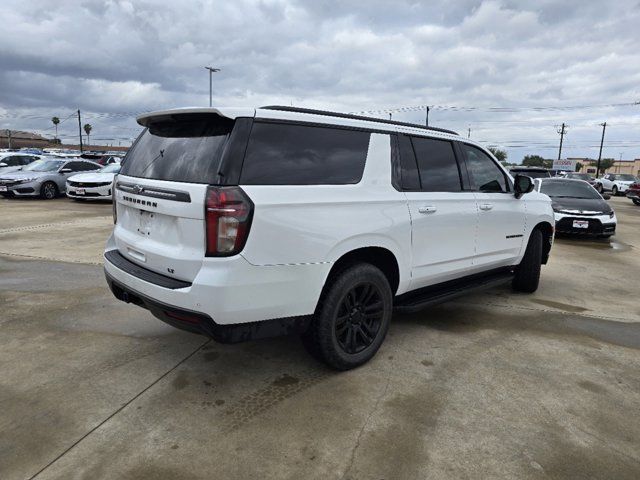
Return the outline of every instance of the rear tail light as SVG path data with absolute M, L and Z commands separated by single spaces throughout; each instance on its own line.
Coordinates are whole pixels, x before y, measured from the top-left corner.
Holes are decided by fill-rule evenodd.
M 237 254 L 243 249 L 249 233 L 254 207 L 252 202 L 240 187 L 216 187 L 210 186 L 207 191 L 205 210 L 206 240 L 206 256 L 229 256 Z
M 113 220 L 114 226 L 117 222 L 117 204 L 115 192 L 115 185 L 116 183 L 117 175 L 114 175 L 114 177 L 110 193 L 112 194 L 112 210 Z

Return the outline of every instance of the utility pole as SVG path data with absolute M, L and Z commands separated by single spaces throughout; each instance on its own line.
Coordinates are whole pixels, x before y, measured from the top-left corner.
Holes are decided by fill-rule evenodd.
M 6 130 L 8 144 L 8 148 L 11 149 L 12 147 L 12 145 L 11 130 L 9 129 Z
M 221 69 L 208 66 L 203 67 L 209 71 L 209 107 L 212 107 L 212 74 L 221 71 L 219 70 Z
M 565 134 L 565 130 L 566 126 L 565 123 L 562 123 L 561 128 L 558 132 L 560 135 L 560 140 L 558 156 L 558 160 L 562 159 L 561 158 L 561 155 L 563 142 L 563 138 Z
M 78 122 L 79 131 L 80 147 L 80 151 L 82 154 L 83 150 L 82 133 L 81 120 L 81 116 L 80 109 L 77 110 Z
M 392 120 L 392 114 L 393 113 L 389 112 L 389 119 Z
M 600 169 L 602 153 L 603 144 L 605 133 L 607 123 L 605 121 L 604 123 L 599 125 L 603 126 L 600 146 L 598 159 L 597 164 L 597 169 L 596 176 L 597 178 L 600 174 Z
M 471 133 L 471 129 L 469 125 L 468 132 L 468 138 L 470 138 Z
M 428 128 L 429 124 L 429 114 L 430 108 L 428 105 L 426 108 L 426 125 Z

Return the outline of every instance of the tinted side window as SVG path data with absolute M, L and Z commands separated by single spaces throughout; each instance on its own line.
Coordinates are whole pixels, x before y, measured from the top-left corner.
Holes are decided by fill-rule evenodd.
M 370 134 L 366 132 L 335 128 L 255 122 L 252 128 L 240 178 L 240 183 L 250 185 L 308 185 L 331 184 L 354 184 L 359 182 L 363 174 L 368 148 Z
M 82 167 L 81 169 L 82 162 L 74 161 L 65 164 L 62 168 L 69 169 L 74 172 L 79 171 L 81 171 Z
M 462 190 L 460 175 L 452 143 L 448 141 L 419 137 L 412 137 L 412 141 L 418 165 L 422 187 L 422 191 L 433 192 L 456 192 Z
M 11 156 L 13 157 L 8 157 L 0 161 L 7 164 L 7 166 L 18 166 L 23 164 L 23 163 L 21 159 L 23 158 L 19 156 Z
M 415 156 L 410 138 L 405 135 L 398 135 L 399 165 L 399 171 L 402 189 L 411 191 L 420 190 L 420 179 Z
M 466 144 L 461 144 L 461 148 L 465 152 L 467 167 L 472 180 L 475 184 L 476 189 L 483 192 L 508 192 L 508 184 L 504 173 L 489 156 L 477 148 Z

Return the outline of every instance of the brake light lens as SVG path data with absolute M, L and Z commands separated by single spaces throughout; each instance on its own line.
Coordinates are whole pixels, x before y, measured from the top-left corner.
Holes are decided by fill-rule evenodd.
M 240 187 L 217 187 L 209 186 L 207 192 L 207 196 L 205 204 L 206 248 L 206 256 L 229 256 L 237 254 L 243 249 L 248 236 L 254 209 L 253 203 Z
M 111 187 L 112 203 L 112 210 L 113 220 L 114 226 L 117 222 L 117 209 L 116 192 L 115 187 L 116 183 L 117 175 L 114 175 L 114 179 L 113 179 Z

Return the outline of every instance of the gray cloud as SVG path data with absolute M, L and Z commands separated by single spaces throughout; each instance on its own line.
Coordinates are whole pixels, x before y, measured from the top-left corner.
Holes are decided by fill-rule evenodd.
M 529 107 L 614 104 L 640 101 L 640 56 L 638 52 L 640 9 L 636 1 L 602 2 L 532 0 L 396 1 L 323 1 L 283 0 L 172 2 L 165 0 L 132 1 L 4 0 L 0 6 L 0 65 L 0 127 L 52 132 L 50 116 L 66 117 L 79 107 L 94 126 L 94 136 L 108 143 L 133 137 L 138 130 L 131 114 L 149 109 L 208 104 L 208 80 L 204 65 L 222 66 L 214 81 L 215 101 L 218 105 L 249 106 L 278 103 L 352 111 L 374 110 L 409 105 L 477 106 L 473 111 L 432 110 L 432 123 L 464 131 L 470 126 L 475 139 L 506 147 L 513 161 L 530 152 L 552 157 L 558 140 L 554 126 L 564 121 L 570 125 L 565 152 L 573 156 L 596 156 L 600 122 L 607 120 L 611 124 L 605 156 L 640 157 L 640 106 L 534 111 Z M 425 112 L 394 112 L 394 119 L 423 122 Z M 76 134 L 71 121 L 60 126 L 64 137 Z M 517 111 L 497 112 L 488 109 L 497 106 L 516 107 Z

